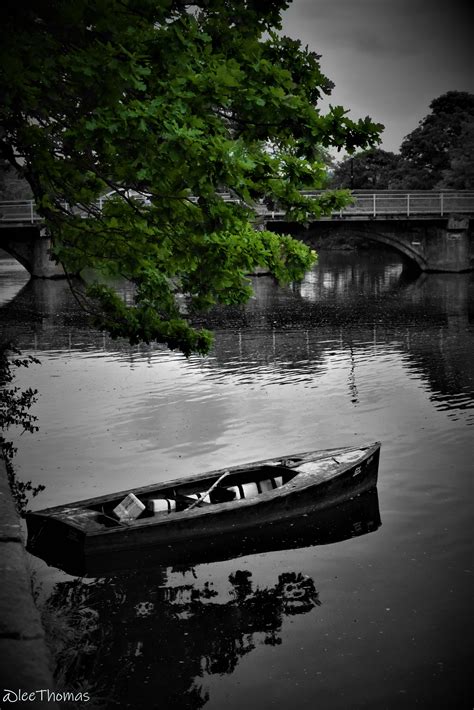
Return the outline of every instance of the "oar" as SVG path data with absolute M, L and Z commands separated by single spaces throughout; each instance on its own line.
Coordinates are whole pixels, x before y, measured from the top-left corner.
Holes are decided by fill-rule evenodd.
M 197 500 L 190 505 L 185 511 L 189 511 L 200 504 L 218 485 L 224 478 L 230 474 L 230 471 L 225 471 L 209 489 Z
M 110 516 L 104 512 L 104 508 L 102 505 L 101 508 L 102 516 L 116 524 L 126 527 L 130 524 L 117 518 L 114 518 Z

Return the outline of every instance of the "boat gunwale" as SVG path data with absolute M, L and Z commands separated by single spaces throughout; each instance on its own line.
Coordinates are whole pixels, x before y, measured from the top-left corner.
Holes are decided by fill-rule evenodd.
M 136 520 L 131 523 L 118 524 L 114 527 L 102 527 L 98 529 L 91 529 L 88 520 L 74 520 L 73 513 L 123 497 L 132 492 L 138 496 L 171 487 L 184 486 L 208 479 L 216 479 L 227 470 L 233 473 L 244 472 L 253 468 L 267 464 L 277 465 L 285 461 L 285 457 L 278 457 L 225 468 L 210 472 L 150 485 L 58 506 L 28 513 L 27 517 L 50 519 L 81 532 L 88 538 L 106 535 L 116 535 L 153 527 L 167 527 L 187 521 L 194 521 L 199 518 L 205 519 L 210 515 L 221 515 L 230 511 L 247 510 L 273 500 L 281 499 L 317 486 L 341 476 L 353 467 L 358 466 L 380 449 L 380 441 L 365 446 L 342 447 L 291 454 L 287 459 L 307 459 L 306 462 L 316 461 L 352 451 L 361 451 L 365 452 L 358 459 L 348 462 L 341 462 L 333 475 L 326 478 L 303 472 L 282 486 L 273 490 L 264 492 L 255 497 L 214 504 L 203 507 L 197 506 L 192 510 L 185 510 L 162 517 L 153 516 Z M 290 470 L 302 465 L 305 460 L 286 466 Z

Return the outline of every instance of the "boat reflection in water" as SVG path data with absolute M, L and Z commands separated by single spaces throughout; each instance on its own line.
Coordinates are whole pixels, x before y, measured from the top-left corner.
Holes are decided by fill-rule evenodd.
M 68 548 L 68 554 L 60 557 L 47 546 L 39 546 L 28 538 L 27 549 L 48 563 L 73 575 L 95 577 L 109 575 L 122 571 L 155 567 L 189 568 L 198 564 L 222 561 L 259 553 L 308 547 L 333 543 L 372 532 L 381 525 L 377 491 L 375 487 L 367 492 L 351 498 L 341 504 L 319 511 L 303 514 L 296 518 L 267 523 L 255 527 L 247 534 L 240 532 L 217 535 L 202 539 L 188 540 L 168 546 L 150 547 L 145 550 L 125 551 L 75 556 Z
M 284 645 L 287 635 L 285 620 L 312 614 L 322 603 L 314 579 L 298 570 L 276 571 L 274 583 L 262 583 L 253 576 L 257 569 L 244 563 L 207 565 L 201 568 L 194 565 L 257 553 L 330 544 L 375 531 L 381 526 L 377 490 L 373 489 L 320 514 L 303 516 L 291 523 L 266 525 L 247 538 L 229 536 L 208 541 L 206 546 L 170 550 L 165 554 L 110 558 L 95 567 L 91 559 L 87 572 L 96 579 L 72 579 L 56 583 L 42 613 L 62 628 L 62 651 L 59 655 L 55 675 L 65 687 L 88 687 L 95 698 L 105 693 L 107 710 L 148 707 L 198 709 L 213 699 L 213 681 L 233 674 L 242 659 L 260 647 Z M 265 707 L 265 684 L 255 688 L 254 707 Z M 63 641 L 69 634 L 71 638 L 71 650 Z

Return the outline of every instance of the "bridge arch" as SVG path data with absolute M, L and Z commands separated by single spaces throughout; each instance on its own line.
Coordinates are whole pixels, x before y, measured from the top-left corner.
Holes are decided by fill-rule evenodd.
M 24 257 L 15 247 L 12 243 L 6 242 L 2 240 L 0 243 L 0 248 L 10 256 L 14 258 L 31 276 L 30 264 L 29 260 Z
M 469 218 L 450 216 L 445 218 L 416 220 L 389 218 L 348 220 L 343 218 L 324 219 L 311 223 L 306 230 L 296 229 L 287 222 L 270 222 L 267 227 L 278 232 L 290 233 L 317 248 L 332 235 L 346 235 L 349 241 L 354 236 L 389 246 L 397 251 L 424 272 L 446 272 L 459 273 L 473 269 L 474 251 Z
M 408 243 L 408 241 L 402 241 L 392 234 L 380 230 L 380 225 L 377 225 L 378 228 L 374 230 L 351 228 L 351 234 L 366 239 L 375 243 L 381 243 L 389 246 L 406 257 L 411 262 L 415 264 L 420 270 L 424 271 L 428 270 L 428 264 L 427 260 L 421 251 L 417 246 L 421 246 L 421 242 L 413 240 L 416 243 Z
M 61 266 L 51 259 L 51 241 L 45 231 L 37 226 L 22 226 L 14 228 L 1 228 L 0 233 L 0 247 L 18 261 L 28 272 L 32 278 L 63 278 L 65 274 Z

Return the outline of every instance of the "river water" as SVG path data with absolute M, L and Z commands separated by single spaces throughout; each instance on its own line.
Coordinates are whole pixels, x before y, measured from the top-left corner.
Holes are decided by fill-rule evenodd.
M 474 450 L 474 275 L 411 275 L 396 253 L 380 252 L 322 253 L 318 264 L 302 283 L 281 289 L 268 277 L 254 278 L 255 297 L 245 308 L 213 312 L 206 321 L 215 329 L 215 344 L 210 356 L 185 358 L 160 347 L 131 347 L 89 330 L 63 282 L 29 282 L 25 272 L 7 257 L 0 260 L 2 332 L 42 362 L 18 373 L 17 384 L 38 389 L 39 432 L 18 437 L 17 475 L 47 489 L 30 503 L 36 509 L 237 463 L 311 449 L 382 441 L 377 492 L 324 520 L 322 533 L 305 532 L 299 537 L 274 536 L 263 550 L 228 550 L 229 559 L 186 566 L 150 567 L 90 578 L 72 577 L 30 556 L 39 596 L 53 622 L 66 630 L 59 684 L 84 690 L 107 708 L 281 709 L 291 706 L 306 710 L 472 708 L 472 485 Z

